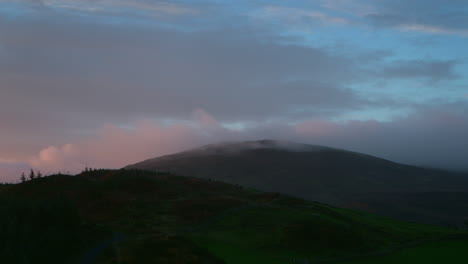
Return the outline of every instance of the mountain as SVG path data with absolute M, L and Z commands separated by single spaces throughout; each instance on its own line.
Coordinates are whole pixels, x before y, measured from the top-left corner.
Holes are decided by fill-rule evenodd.
M 359 153 L 321 146 L 309 145 L 283 141 L 261 140 L 253 141 L 213 144 L 171 155 L 150 159 L 127 167 L 147 170 L 172 172 L 177 174 L 218 180 L 233 184 L 248 186 L 265 191 L 285 193 L 307 199 L 355 209 L 365 210 L 403 219 L 431 223 L 456 225 L 460 226 L 468 217 L 468 174 L 410 166 Z
M 321 263 L 327 261 L 339 262 L 349 259 L 378 258 L 370 263 L 379 263 L 388 258 L 394 261 L 385 263 L 428 263 L 418 261 L 428 258 L 439 263 L 461 263 L 467 259 L 468 231 L 396 221 L 370 214 L 308 201 L 276 193 L 267 193 L 211 180 L 136 170 L 91 170 L 76 176 L 54 175 L 0 188 L 0 259 L 2 263 L 59 264 L 110 264 L 156 263 L 177 264 L 220 264 Z

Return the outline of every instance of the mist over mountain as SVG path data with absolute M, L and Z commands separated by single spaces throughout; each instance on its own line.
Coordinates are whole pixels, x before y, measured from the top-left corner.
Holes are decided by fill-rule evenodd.
M 150 159 L 127 167 L 147 170 L 172 172 L 177 174 L 219 180 L 234 184 L 244 185 L 266 191 L 282 192 L 303 198 L 347 207 L 375 212 L 404 219 L 432 223 L 460 223 L 468 213 L 468 206 L 463 206 L 468 200 L 468 174 L 406 165 L 360 153 L 321 146 L 303 144 L 285 141 L 262 140 L 256 141 L 232 142 L 213 144 L 175 154 Z M 427 208 L 433 203 L 438 201 L 428 213 Z M 448 204 L 455 208 L 447 213 Z M 461 207 L 453 206 L 455 202 Z

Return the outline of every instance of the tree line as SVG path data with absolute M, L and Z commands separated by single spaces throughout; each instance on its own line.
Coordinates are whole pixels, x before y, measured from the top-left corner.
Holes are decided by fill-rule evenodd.
M 28 180 L 33 180 L 37 178 L 41 178 L 45 176 L 39 171 L 36 172 L 32 169 L 31 169 L 28 177 L 27 178 L 24 172 L 22 173 L 20 178 L 21 182 L 24 182 Z
M 24 182 L 36 179 L 45 177 L 45 175 L 43 175 L 39 169 L 37 172 L 32 169 L 31 169 L 29 173 L 29 175 L 27 175 L 23 172 L 20 177 L 21 182 Z M 105 170 L 106 169 L 99 169 L 86 167 L 85 169 L 81 171 L 81 174 L 85 173 L 89 173 L 98 172 Z M 62 175 L 61 171 L 56 174 L 58 175 Z

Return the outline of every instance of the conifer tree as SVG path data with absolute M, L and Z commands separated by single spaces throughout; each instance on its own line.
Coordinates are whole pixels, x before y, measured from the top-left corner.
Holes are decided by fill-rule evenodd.
M 29 179 L 32 180 L 36 177 L 35 173 L 32 168 L 29 175 Z
M 26 180 L 26 178 L 24 172 L 23 172 L 21 176 L 21 182 L 25 182 Z

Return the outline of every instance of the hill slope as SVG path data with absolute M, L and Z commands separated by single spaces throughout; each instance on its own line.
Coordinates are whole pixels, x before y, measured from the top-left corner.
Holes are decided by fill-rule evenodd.
M 396 249 L 436 240 L 463 237 L 466 244 L 466 232 L 430 226 L 399 222 L 369 214 L 329 206 L 274 193 L 264 193 L 224 183 L 194 178 L 132 170 L 115 171 L 101 170 L 84 173 L 75 177 L 56 175 L 6 187 L 0 195 L 0 255 L 4 263 L 165 263 L 172 264 L 193 263 L 218 264 L 257 263 L 290 263 L 338 260 L 347 257 L 359 258 L 370 255 L 390 253 Z M 457 253 L 462 257 L 468 257 L 462 251 Z
M 312 200 L 353 208 L 386 214 L 404 219 L 433 223 L 448 223 L 460 225 L 468 214 L 468 209 L 466 201 L 468 188 L 468 175 L 440 170 L 422 168 L 400 164 L 368 155 L 326 147 L 268 140 L 228 143 L 209 145 L 196 149 L 144 161 L 127 167 L 158 171 L 166 171 L 178 174 L 213 179 L 252 187 L 267 191 L 277 191 Z M 429 207 L 436 199 L 441 204 L 430 212 L 411 207 L 399 210 L 399 205 L 410 206 L 404 202 L 410 197 L 418 206 Z M 447 197 L 455 192 L 460 194 L 460 204 L 452 205 L 458 201 Z M 457 209 L 447 212 L 448 203 Z M 419 213 L 411 214 L 415 210 Z

